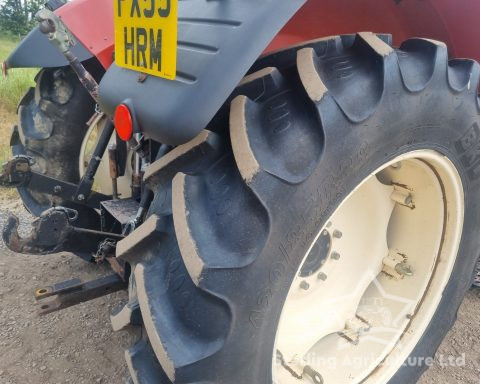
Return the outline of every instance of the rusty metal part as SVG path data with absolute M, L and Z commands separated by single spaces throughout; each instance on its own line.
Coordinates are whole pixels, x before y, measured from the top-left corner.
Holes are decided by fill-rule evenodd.
M 93 261 L 92 255 L 96 253 L 98 248 L 98 244 L 107 238 L 119 240 L 125 236 L 115 234 L 74 227 L 71 223 L 76 219 L 76 211 L 62 207 L 55 207 L 46 211 L 32 223 L 33 229 L 28 237 L 21 237 L 18 232 L 19 221 L 17 217 L 13 215 L 9 215 L 8 219 L 3 231 L 3 239 L 8 248 L 17 253 L 44 255 L 65 251 L 74 253 L 88 261 Z
M 33 159 L 27 156 L 21 155 L 14 157 L 3 165 L 2 171 L 0 174 L 0 186 L 8 188 L 24 187 L 39 193 L 43 193 L 58 197 L 64 200 L 71 201 L 75 200 L 76 193 L 79 187 L 75 184 L 59 180 L 32 170 L 31 167 L 34 163 Z M 82 200 L 77 200 L 77 202 L 95 208 L 99 208 L 100 202 L 109 199 L 108 196 L 95 192 L 89 192 L 85 188 L 84 191 L 88 196 Z
M 134 172 L 132 175 L 132 197 L 137 199 L 141 197 L 141 189 L 143 178 L 143 174 L 142 172 L 136 173 L 138 172 Z
M 0 174 L 0 186 L 9 188 L 22 186 L 28 182 L 30 177 L 30 168 L 34 163 L 33 158 L 26 156 L 20 155 L 16 156 L 7 162 L 3 164 L 2 170 Z
M 61 19 L 53 12 L 49 9 L 43 8 L 36 14 L 35 18 L 39 23 L 39 28 L 65 57 L 74 71 L 77 75 L 80 81 L 90 94 L 94 100 L 98 102 L 99 98 L 99 85 L 90 73 L 85 68 L 83 65 L 71 50 L 71 49 L 76 43 L 75 39 Z
M 79 279 L 75 279 L 55 284 L 53 286 L 38 288 L 35 293 L 39 315 L 43 315 L 73 306 L 80 303 L 95 299 L 127 288 L 128 284 L 118 274 L 113 274 L 101 278 L 85 282 L 81 282 Z M 53 296 L 57 296 L 52 300 L 45 300 Z
M 95 261 L 98 263 L 103 263 L 105 260 L 109 263 L 113 271 L 119 275 L 125 282 L 128 278 L 127 274 L 127 270 L 125 267 L 125 262 L 120 260 L 116 258 L 116 250 L 117 240 L 107 238 L 99 244 L 98 250 L 95 256 Z
M 117 144 L 113 143 L 109 145 L 108 150 L 109 165 L 110 177 L 112 180 L 112 191 L 113 199 L 116 200 L 118 199 L 118 184 L 117 180 L 119 176 L 118 167 L 117 154 L 117 150 L 116 145 Z
M 110 256 L 112 257 L 107 257 L 106 260 L 110 265 L 113 271 L 118 275 L 124 280 L 128 280 L 127 271 L 125 267 L 125 263 L 119 261 L 115 256 Z

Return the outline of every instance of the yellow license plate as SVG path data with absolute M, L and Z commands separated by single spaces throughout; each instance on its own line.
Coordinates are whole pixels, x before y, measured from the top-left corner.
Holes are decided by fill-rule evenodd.
M 115 63 L 120 66 L 167 79 L 174 80 L 176 76 L 178 18 L 177 14 L 178 0 L 113 0 L 115 5 Z

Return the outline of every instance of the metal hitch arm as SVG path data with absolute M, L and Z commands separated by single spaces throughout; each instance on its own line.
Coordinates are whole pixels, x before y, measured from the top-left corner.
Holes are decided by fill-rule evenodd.
M 65 251 L 74 253 L 88 261 L 93 261 L 93 255 L 98 251 L 98 244 L 106 239 L 121 240 L 125 236 L 117 234 L 98 231 L 74 227 L 71 223 L 76 220 L 77 212 L 71 209 L 62 207 L 56 207 L 47 210 L 38 218 L 32 224 L 33 229 L 28 237 L 21 237 L 18 232 L 19 220 L 15 215 L 9 215 L 8 219 L 3 231 L 3 239 L 8 248 L 17 253 L 43 255 L 56 253 Z
M 2 171 L 0 174 L 0 186 L 8 188 L 19 187 L 29 188 L 40 193 L 44 193 L 59 197 L 64 200 L 72 201 L 89 206 L 93 208 L 99 208 L 100 202 L 111 199 L 110 197 L 97 192 L 91 191 L 91 185 L 93 185 L 93 180 L 89 186 L 90 188 L 83 188 L 82 191 L 85 197 L 82 199 L 75 199 L 81 186 L 71 183 L 55 179 L 32 170 L 33 159 L 27 156 L 20 155 L 14 157 L 3 165 Z
M 48 8 L 43 8 L 34 16 L 39 23 L 39 28 L 65 57 L 83 85 L 87 90 L 95 101 L 98 102 L 98 84 L 91 74 L 88 72 L 71 50 L 76 44 L 76 40 L 60 18 Z
M 127 288 L 128 283 L 116 274 L 107 276 L 85 282 L 75 279 L 55 284 L 53 286 L 38 288 L 35 292 L 35 298 L 38 302 L 38 314 L 43 315 L 63 309 L 119 291 Z M 51 300 L 45 300 L 53 296 L 57 296 Z

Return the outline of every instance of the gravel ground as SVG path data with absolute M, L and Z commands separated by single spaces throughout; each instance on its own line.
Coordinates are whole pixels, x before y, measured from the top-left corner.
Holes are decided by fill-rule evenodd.
M 37 317 L 33 297 L 33 289 L 67 279 L 71 276 L 88 279 L 108 273 L 108 269 L 86 263 L 74 256 L 65 254 L 38 257 L 18 255 L 11 252 L 0 241 L 0 384 L 16 384 L 97 383 L 120 384 L 125 382 L 127 375 L 123 352 L 139 336 L 122 331 L 114 334 L 111 329 L 109 317 L 110 310 L 126 299 L 126 293 L 122 292 L 73 307 L 69 309 L 42 317 Z M 441 383 L 446 384 L 462 383 L 467 384 L 480 384 L 480 290 L 470 290 L 459 312 L 458 320 L 440 348 L 434 365 L 420 380 L 421 384 Z M 0 222 L 2 226 L 8 211 L 15 213 L 23 224 L 22 231 L 28 231 L 28 222 L 31 218 L 18 201 L 0 201 Z M 460 367 L 448 364 L 448 357 L 461 358 L 465 353 L 465 365 L 460 359 Z

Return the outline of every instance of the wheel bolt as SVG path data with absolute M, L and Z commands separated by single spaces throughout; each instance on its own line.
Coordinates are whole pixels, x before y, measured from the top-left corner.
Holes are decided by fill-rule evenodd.
M 338 252 L 334 252 L 331 254 L 331 258 L 334 260 L 339 260 L 340 258 L 340 254 Z
M 319 280 L 325 281 L 327 279 L 327 275 L 325 273 L 321 272 L 320 272 L 317 277 L 318 277 Z
M 401 167 L 401 163 L 399 162 L 392 164 L 391 167 L 396 170 L 400 169 Z
M 310 287 L 309 283 L 305 281 L 302 281 L 300 284 L 300 288 L 303 290 L 308 290 Z
M 333 235 L 333 237 L 338 239 L 342 238 L 343 235 L 341 231 L 337 230 L 334 230 Z

